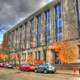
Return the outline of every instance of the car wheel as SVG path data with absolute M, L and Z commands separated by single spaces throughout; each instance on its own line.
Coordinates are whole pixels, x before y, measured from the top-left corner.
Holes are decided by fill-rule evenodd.
M 51 72 L 53 73 L 57 72 L 55 71 Z
M 56 70 L 54 70 L 53 73 L 56 73 Z
M 21 71 L 24 71 L 22 68 Z
M 47 70 L 44 70 L 45 75 L 47 72 Z
M 23 69 L 19 69 L 22 71 L 23 71 Z
M 39 71 L 35 70 L 35 74 L 36 73 Z

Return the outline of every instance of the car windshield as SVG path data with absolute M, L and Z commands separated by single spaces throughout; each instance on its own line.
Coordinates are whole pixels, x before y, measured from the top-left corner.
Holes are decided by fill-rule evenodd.
M 53 64 L 48 64 L 50 63 L 46 64 L 50 66 L 56 66 Z
M 33 66 L 30 64 L 20 64 L 23 66 Z

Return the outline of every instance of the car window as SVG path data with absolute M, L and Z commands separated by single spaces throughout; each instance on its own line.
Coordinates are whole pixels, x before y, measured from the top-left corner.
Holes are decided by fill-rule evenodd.
M 39 67 L 43 67 L 43 65 L 39 65 Z
M 41 64 L 43 65 L 39 65 L 39 67 L 47 67 L 49 65 L 45 64 Z
M 48 67 L 48 64 L 44 64 L 44 67 Z
M 48 64 L 45 64 L 45 66 L 48 66 Z
M 47 64 L 50 66 L 56 66 L 53 64 Z
M 22 66 L 27 66 L 27 64 L 22 64 Z
M 22 66 L 32 66 L 32 64 L 22 64 Z

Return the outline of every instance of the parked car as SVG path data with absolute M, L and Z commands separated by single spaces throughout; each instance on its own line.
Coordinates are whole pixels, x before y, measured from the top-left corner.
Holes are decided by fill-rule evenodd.
M 55 73 L 56 72 L 56 68 L 55 65 L 51 64 L 39 64 L 41 65 L 36 65 L 35 70 L 35 72 L 42 72 L 46 73 L 50 72 Z
M 2 63 L 0 63 L 0 67 L 4 67 L 4 64 Z
M 6 68 L 13 69 L 14 67 L 14 65 L 13 64 L 5 63 L 4 66 Z
M 20 70 L 25 71 L 34 71 L 35 70 L 35 66 L 30 64 L 21 64 L 19 68 Z

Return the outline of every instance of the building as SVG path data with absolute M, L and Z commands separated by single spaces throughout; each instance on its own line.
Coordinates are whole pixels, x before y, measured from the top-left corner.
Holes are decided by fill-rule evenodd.
M 21 62 L 25 63 L 26 62 L 33 63 L 33 64 L 38 62 L 40 63 L 49 61 L 48 60 L 47 55 L 46 51 L 45 51 L 47 46 L 48 46 L 52 43 L 54 43 L 60 41 L 71 41 L 75 43 L 77 47 L 79 56 L 78 62 L 80 58 L 80 38 L 79 40 L 80 36 L 80 1 L 78 0 L 52 0 L 54 1 L 50 3 L 45 6 L 36 12 L 34 13 L 30 16 L 15 26 L 10 30 L 5 33 L 4 38 L 4 42 L 3 40 L 4 47 L 5 49 L 9 48 L 11 50 L 16 50 L 20 53 L 21 57 Z M 5 44 L 6 42 L 6 46 Z
M 2 44 L 0 44 L 0 49 L 2 49 Z

